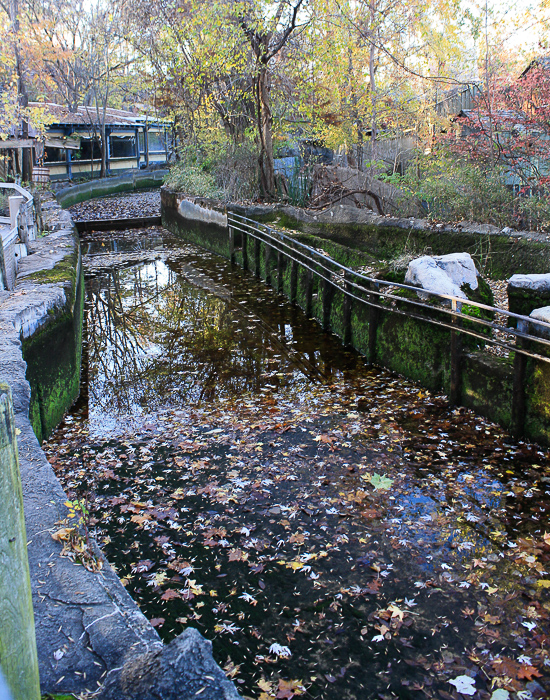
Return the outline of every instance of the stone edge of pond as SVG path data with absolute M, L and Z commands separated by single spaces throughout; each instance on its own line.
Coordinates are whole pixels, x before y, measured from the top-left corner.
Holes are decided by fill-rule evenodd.
M 71 217 L 54 201 L 43 206 L 47 234 L 31 244 L 29 256 L 21 260 L 15 287 L 11 292 L 0 292 L 0 380 L 8 383 L 12 390 L 16 425 L 19 430 L 18 441 L 32 592 L 42 693 L 93 693 L 93 697 L 139 698 L 146 700 L 160 688 L 171 688 L 172 697 L 188 697 L 207 686 L 201 693 L 204 700 L 241 698 L 213 659 L 210 643 L 193 629 L 188 629 L 169 645 L 163 645 L 156 631 L 141 612 L 107 561 L 100 572 L 91 572 L 61 555 L 62 545 L 50 536 L 67 515 L 66 496 L 34 433 L 29 416 L 31 393 L 22 352 L 22 341 L 40 333 L 57 319 L 74 311 L 81 266 L 80 245 Z M 147 689 L 138 685 L 133 675 L 136 668 L 148 671 Z M 175 650 L 179 663 L 176 674 L 169 661 Z
M 59 204 L 65 209 L 75 204 L 95 198 L 118 194 L 129 193 L 144 189 L 160 187 L 169 171 L 165 168 L 151 171 L 132 171 L 119 176 L 103 178 L 69 186 L 59 190 L 56 194 L 56 198 Z

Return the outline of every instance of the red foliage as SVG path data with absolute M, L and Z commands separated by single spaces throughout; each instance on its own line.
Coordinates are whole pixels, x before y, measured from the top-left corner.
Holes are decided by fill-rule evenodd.
M 550 70 L 541 65 L 534 64 L 519 78 L 513 81 L 508 79 L 496 81 L 478 97 L 472 109 L 464 111 L 455 119 L 461 131 L 457 134 L 448 134 L 443 138 L 454 152 L 476 162 L 490 166 L 503 165 L 514 177 L 514 184 L 537 189 L 550 182 Z

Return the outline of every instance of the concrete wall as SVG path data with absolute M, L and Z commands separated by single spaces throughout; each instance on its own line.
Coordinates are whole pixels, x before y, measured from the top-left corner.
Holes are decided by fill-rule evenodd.
M 383 310 L 372 316 L 368 306 L 353 301 L 351 315 L 351 336 L 348 343 L 371 361 L 394 371 L 434 391 L 450 392 L 450 331 L 422 320 L 414 319 Z M 309 317 L 314 317 L 342 338 L 344 334 L 344 294 L 339 288 L 331 292 L 328 317 L 324 289 L 314 277 L 313 290 L 306 270 L 298 265 L 292 281 L 292 264 L 284 258 L 280 269 L 277 265 L 277 255 L 267 254 L 267 246 L 262 243 L 256 249 L 254 240 L 247 236 L 246 256 L 243 257 L 242 238 L 236 237 L 235 263 L 242 266 L 244 257 L 248 259 L 248 267 L 306 311 Z M 512 427 L 513 359 L 498 357 L 483 351 L 482 342 L 463 335 L 464 350 L 461 361 L 461 382 L 460 403 L 509 429 Z M 182 203 L 185 195 L 173 192 L 164 187 L 161 192 L 163 225 L 178 236 L 228 258 L 230 254 L 228 229 L 221 221 L 204 223 L 204 201 Z M 525 389 L 526 407 L 523 434 L 543 444 L 550 445 L 550 364 L 530 359 L 527 364 Z M 332 257 L 342 264 L 349 264 L 356 251 L 330 239 L 328 249 Z M 391 227 L 375 232 L 380 245 L 391 245 L 394 254 L 400 253 Z M 314 248 L 327 249 L 327 239 L 314 236 L 311 223 L 308 228 L 307 243 Z M 254 219 L 254 208 L 245 214 Z M 461 250 L 459 237 L 454 251 Z M 388 243 L 383 240 L 386 235 L 391 239 Z
M 168 170 L 155 170 L 153 171 L 140 171 L 130 172 L 120 176 L 95 180 L 68 187 L 57 192 L 56 197 L 59 204 L 64 208 L 68 208 L 74 204 L 94 198 L 107 196 L 113 194 L 131 192 L 142 189 L 160 187 Z

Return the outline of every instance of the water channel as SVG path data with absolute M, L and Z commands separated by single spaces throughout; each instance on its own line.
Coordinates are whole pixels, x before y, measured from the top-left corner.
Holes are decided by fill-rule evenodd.
M 128 590 L 166 642 L 191 625 L 213 642 L 214 656 L 246 697 L 360 700 L 374 698 L 543 698 L 550 693 L 549 615 L 550 547 L 547 520 L 550 503 L 550 463 L 548 452 L 533 444 L 513 441 L 496 426 L 395 375 L 372 367 L 272 290 L 219 257 L 176 240 L 161 230 L 91 235 L 82 242 L 87 262 L 85 363 L 81 399 L 45 447 L 50 460 L 69 495 L 89 503 L 91 529 Z

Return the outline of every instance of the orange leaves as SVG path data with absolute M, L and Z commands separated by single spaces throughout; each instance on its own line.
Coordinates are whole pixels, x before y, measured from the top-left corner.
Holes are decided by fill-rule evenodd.
M 235 561 L 239 562 L 248 560 L 248 553 L 243 552 L 241 549 L 237 548 L 229 550 L 229 555 L 228 559 L 231 563 L 231 561 Z
M 304 694 L 306 689 L 299 680 L 294 680 L 286 681 L 282 679 L 279 682 L 276 696 L 277 700 L 283 700 L 287 699 L 289 700 L 295 696 Z

